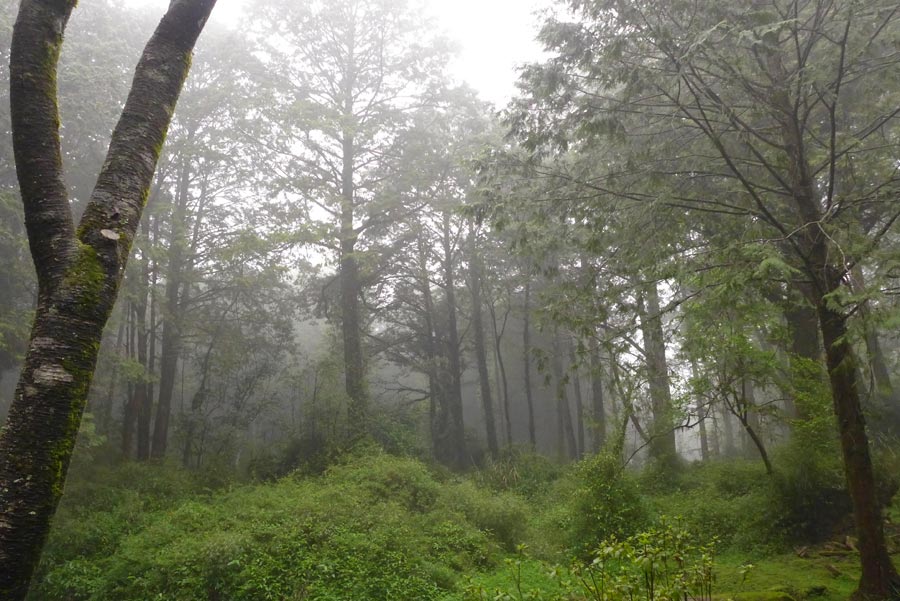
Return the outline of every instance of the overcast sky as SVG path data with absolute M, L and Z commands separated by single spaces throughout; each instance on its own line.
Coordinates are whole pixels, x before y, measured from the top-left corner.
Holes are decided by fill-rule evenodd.
M 551 4 L 553 0 L 422 0 L 447 36 L 459 43 L 460 53 L 451 65 L 451 73 L 477 90 L 483 99 L 493 102 L 499 108 L 505 105 L 515 92 L 516 66 L 537 60 L 542 56 L 540 46 L 534 39 L 539 26 L 539 18 L 535 13 Z M 234 25 L 245 0 L 219 0 L 212 17 Z M 161 14 L 169 0 L 126 0 L 129 4 L 159 6 Z

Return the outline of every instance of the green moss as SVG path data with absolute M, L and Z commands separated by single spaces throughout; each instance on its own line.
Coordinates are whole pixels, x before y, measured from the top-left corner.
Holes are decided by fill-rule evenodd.
M 90 245 L 77 241 L 78 248 L 76 258 L 68 270 L 64 279 L 64 286 L 75 291 L 78 297 L 78 305 L 83 306 L 95 306 L 100 303 L 107 276 L 96 250 Z
M 64 433 L 50 453 L 50 466 L 53 471 L 52 476 L 52 503 L 57 503 L 62 495 L 67 468 L 72 456 L 86 405 L 91 382 L 93 377 L 93 370 L 99 351 L 100 341 L 94 341 L 87 344 L 77 361 L 63 361 L 63 367 L 73 378 L 73 394 L 70 404 Z

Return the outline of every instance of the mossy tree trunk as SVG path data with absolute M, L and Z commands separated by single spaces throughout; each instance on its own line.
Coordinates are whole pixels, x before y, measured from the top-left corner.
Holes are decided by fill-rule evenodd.
M 192 49 L 216 0 L 173 0 L 140 59 L 126 105 L 113 134 L 108 155 L 88 205 L 77 228 L 69 207 L 61 162 L 56 82 L 57 66 L 64 28 L 75 5 L 75 0 L 22 0 L 14 29 L 10 63 L 11 109 L 14 151 L 30 246 L 39 282 L 39 296 L 30 342 L 7 421 L 0 435 L 0 599 L 24 599 L 60 498 L 96 363 L 102 332 L 113 307 L 173 110 L 189 68 Z

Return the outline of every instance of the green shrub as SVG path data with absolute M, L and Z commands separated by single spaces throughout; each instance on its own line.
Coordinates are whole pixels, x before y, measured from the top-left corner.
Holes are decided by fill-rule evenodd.
M 524 500 L 517 496 L 509 493 L 497 493 L 478 487 L 470 481 L 465 481 L 448 485 L 442 491 L 439 507 L 452 512 L 461 514 L 465 519 L 481 530 L 488 533 L 510 552 L 524 539 L 529 509 Z
M 518 493 L 530 499 L 535 498 L 547 492 L 554 481 L 558 479 L 562 472 L 560 466 L 544 456 L 518 447 L 506 448 L 497 459 L 488 461 L 484 468 L 474 473 L 474 479 L 480 484 L 497 491 L 509 491 Z
M 342 599 L 436 599 L 455 588 L 462 573 L 494 567 L 500 555 L 500 547 L 514 545 L 520 538 L 527 511 L 522 498 L 480 489 L 470 482 L 439 483 L 422 462 L 391 457 L 370 447 L 356 452 L 318 477 L 289 477 L 274 483 L 246 486 L 209 495 L 194 495 L 143 513 L 132 491 L 119 493 L 112 507 L 80 506 L 76 511 L 86 522 L 103 524 L 102 514 L 114 515 L 116 536 L 103 543 L 103 553 L 80 554 L 78 548 L 96 544 L 97 533 L 66 526 L 68 544 L 49 559 L 31 597 L 45 600 L 169 599 L 177 600 Z M 141 518 L 129 525 L 124 517 L 125 511 L 138 511 Z
M 776 531 L 771 510 L 771 493 L 772 481 L 759 461 L 740 459 L 730 459 L 689 466 L 680 477 L 680 488 L 662 495 L 653 496 L 649 501 L 654 514 L 680 516 L 688 529 L 717 537 L 723 546 L 750 549 L 781 546 L 783 534 Z
M 769 503 L 773 518 L 773 525 L 795 542 L 815 543 L 823 542 L 845 526 L 852 511 L 852 504 L 846 488 L 842 465 L 836 453 L 812 453 L 796 439 L 774 454 L 777 468 L 773 478 Z
M 573 599 L 597 601 L 681 601 L 688 599 L 711 601 L 713 593 L 713 552 L 716 541 L 700 542 L 679 522 L 662 520 L 659 525 L 622 540 L 612 538 L 602 541 L 585 562 L 576 561 L 568 569 L 556 568 L 549 571 L 555 576 L 556 583 L 539 582 L 541 588 L 535 588 L 526 580 L 532 564 L 525 556 L 507 561 L 512 586 L 490 590 L 475 582 L 470 582 L 465 589 L 465 598 L 474 601 L 502 600 L 507 601 L 567 601 Z
M 612 537 L 625 538 L 638 532 L 649 524 L 649 512 L 634 480 L 623 468 L 619 458 L 610 454 L 601 454 L 585 459 L 576 466 L 571 476 L 576 484 L 569 494 L 568 510 L 569 518 L 565 527 L 568 545 L 582 556 L 592 551 L 600 541 Z

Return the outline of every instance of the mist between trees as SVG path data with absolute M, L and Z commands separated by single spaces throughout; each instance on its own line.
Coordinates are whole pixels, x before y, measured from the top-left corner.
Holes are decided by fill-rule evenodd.
M 797 542 L 820 541 L 847 531 L 859 556 L 858 598 L 897 598 L 898 582 L 883 514 L 897 488 L 897 474 L 890 472 L 900 430 L 900 392 L 897 389 L 898 113 L 900 113 L 900 12 L 890 1 L 560 2 L 539 34 L 551 58 L 521 68 L 516 99 L 498 110 L 446 74 L 453 44 L 436 33 L 413 4 L 385 0 L 258 0 L 233 30 L 211 23 L 198 42 L 154 171 L 132 204 L 134 227 L 120 232 L 103 219 L 124 193 L 102 192 L 116 142 L 107 154 L 136 66 L 159 16 L 106 1 L 81 2 L 64 31 L 58 77 L 60 167 L 54 171 L 59 215 L 65 214 L 80 258 L 87 246 L 98 250 L 104 271 L 94 272 L 60 250 L 38 216 L 49 188 L 27 173 L 20 146 L 0 142 L 0 411 L 11 416 L 4 433 L 4 506 L 11 516 L 31 509 L 10 489 L 21 455 L 45 471 L 53 499 L 41 503 L 43 524 L 28 557 L 33 571 L 58 502 L 80 424 L 76 455 L 101 463 L 175 464 L 226 483 L 318 474 L 373 444 L 387 453 L 417 458 L 448 473 L 493 473 L 500 466 L 539 454 L 550 470 L 579 461 L 578 478 L 616 482 L 632 473 L 656 474 L 659 486 L 675 486 L 691 463 L 755 463 L 777 489 L 811 497 L 835 495 L 820 522 L 797 526 Z M 62 402 L 58 387 L 72 380 L 69 368 L 36 357 L 46 336 L 31 333 L 34 313 L 57 316 L 59 306 L 94 316 L 99 352 L 86 364 L 83 386 Z M 34 453 L 23 447 L 20 421 L 35 406 L 60 420 L 60 435 Z M 26 115 L 0 110 L 0 127 L 15 133 L 22 124 L 53 137 L 55 102 Z M 10 56 L 15 6 L 0 12 L 0 52 L 6 65 Z M 0 520 L 0 559 L 11 565 L 17 529 Z M 24 598 L 29 578 L 9 579 L 9 598 Z M 32 387 L 49 378 L 53 385 L 40 401 L 29 401 Z M 2 107 L 8 107 L 13 70 L 3 70 Z M 585 533 L 616 522 L 583 516 Z M 39 587 L 52 587 L 52 563 L 39 570 Z M 78 301 L 62 301 L 58 291 L 75 287 Z M 585 534 L 581 551 L 603 537 Z M 72 284 L 78 277 L 97 277 L 100 283 Z M 25 0 L 22 10 L 54 4 Z

